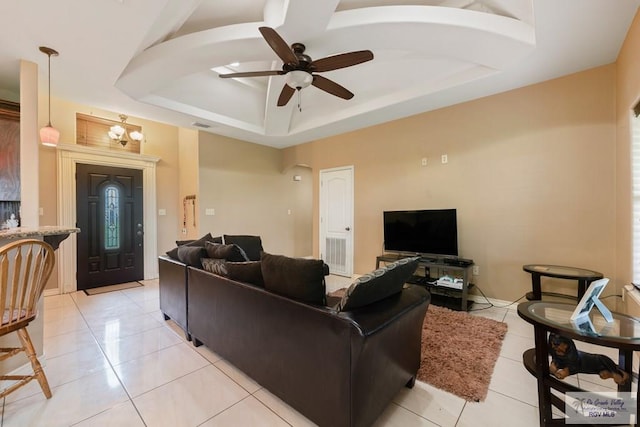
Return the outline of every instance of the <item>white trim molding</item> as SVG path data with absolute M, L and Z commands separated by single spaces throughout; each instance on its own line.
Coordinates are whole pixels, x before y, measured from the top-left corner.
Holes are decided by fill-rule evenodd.
M 157 227 L 156 210 L 156 165 L 160 158 L 153 156 L 104 150 L 73 144 L 58 144 L 57 149 L 58 189 L 58 211 L 59 225 L 76 227 L 76 167 L 77 163 L 129 168 L 143 170 L 143 187 L 144 247 L 144 280 L 158 278 L 157 248 L 157 240 L 156 231 Z M 77 238 L 75 233 L 68 238 L 70 244 L 64 244 L 59 247 L 58 254 L 58 289 L 60 293 L 73 292 L 77 290 L 76 270 L 77 262 Z

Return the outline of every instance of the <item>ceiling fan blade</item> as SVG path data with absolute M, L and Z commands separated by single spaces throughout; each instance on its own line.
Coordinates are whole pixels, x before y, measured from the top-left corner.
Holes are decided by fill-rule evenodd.
M 326 57 L 313 61 L 310 65 L 310 69 L 315 72 L 321 72 L 330 71 L 355 65 L 372 60 L 374 56 L 372 52 L 368 50 L 361 51 L 357 51 Z
M 289 101 L 295 92 L 295 89 L 286 84 L 285 84 L 282 90 L 278 99 L 277 106 L 282 107 L 280 106 L 285 106 Z
M 353 98 L 354 94 L 342 86 L 322 76 L 318 75 L 313 75 L 313 80 L 312 85 L 320 89 L 338 97 L 348 100 Z
M 280 70 L 270 70 L 268 71 L 261 71 L 245 72 L 241 72 L 225 74 L 220 74 L 219 77 L 222 78 L 228 78 L 251 77 L 270 76 L 277 75 L 281 75 L 286 73 Z
M 259 30 L 265 40 L 282 61 L 286 64 L 291 64 L 298 65 L 299 62 L 297 57 L 286 42 L 285 42 L 275 30 L 269 27 L 259 27 Z

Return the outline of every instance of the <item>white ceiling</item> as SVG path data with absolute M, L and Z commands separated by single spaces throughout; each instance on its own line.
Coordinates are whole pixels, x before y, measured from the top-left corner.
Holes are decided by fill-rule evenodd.
M 107 110 L 132 115 L 192 129 L 194 121 L 208 125 L 211 132 L 274 147 L 285 147 L 505 91 L 601 65 L 614 62 L 630 24 L 640 4 L 640 0 L 294 0 L 9 0 L 0 2 L 0 40 L 0 98 L 15 99 L 19 89 L 19 65 L 21 58 L 40 64 L 41 90 L 46 90 L 47 57 L 37 49 L 41 44 L 59 50 L 60 56 L 52 58 L 52 96 Z M 301 112 L 297 107 L 297 95 L 284 107 L 275 106 L 284 82 L 284 76 L 221 80 L 215 70 L 250 71 L 280 69 L 282 63 L 260 35 L 259 26 L 271 26 L 289 43 L 302 42 L 313 59 L 366 48 L 374 53 L 374 61 L 322 74 L 356 94 L 348 102 L 313 87 L 301 90 Z

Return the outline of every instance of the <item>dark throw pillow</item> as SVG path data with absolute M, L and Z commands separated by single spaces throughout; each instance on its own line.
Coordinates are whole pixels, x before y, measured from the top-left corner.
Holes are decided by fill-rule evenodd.
M 258 286 L 264 287 L 264 280 L 262 274 L 260 261 L 249 261 L 245 262 L 226 262 L 227 276 L 228 278 L 234 280 L 247 283 Z
M 199 246 L 184 246 L 184 245 L 177 248 L 177 256 L 178 260 L 190 266 L 193 266 L 198 268 L 202 268 L 201 258 L 206 257 L 206 252 L 204 248 Z
M 244 235 L 224 235 L 224 244 L 235 244 L 242 248 L 245 252 L 247 256 L 250 261 L 259 261 L 261 258 L 261 254 L 263 250 L 262 244 L 260 236 Z
M 346 311 L 365 306 L 388 297 L 401 291 L 405 283 L 418 267 L 419 257 L 413 257 L 399 260 L 356 279 L 347 290 L 336 308 L 339 311 Z
M 288 297 L 299 301 L 321 305 L 325 303 L 325 296 L 326 290 L 324 278 L 324 262 L 320 260 L 296 258 L 292 258 L 280 255 L 274 255 L 263 252 L 261 259 L 261 269 L 264 282 L 264 287 L 268 290 Z
M 249 260 L 243 250 L 238 246 L 234 244 L 221 244 L 206 242 L 205 247 L 207 254 L 209 258 L 222 259 L 233 262 L 243 262 Z
M 222 259 L 206 258 L 201 259 L 203 269 L 217 275 L 226 276 L 227 274 L 226 260 Z
M 187 245 L 192 246 L 199 246 L 204 247 L 207 241 L 214 243 L 222 243 L 222 236 L 215 237 L 211 237 L 213 236 L 209 233 L 208 233 L 199 239 L 195 240 L 180 240 L 176 241 L 176 245 L 179 246 Z
M 166 253 L 169 257 L 173 259 L 178 260 L 178 247 L 176 247 L 166 252 Z

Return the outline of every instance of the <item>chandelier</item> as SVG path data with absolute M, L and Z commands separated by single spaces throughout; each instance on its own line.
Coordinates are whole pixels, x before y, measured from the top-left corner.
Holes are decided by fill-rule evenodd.
M 109 137 L 114 141 L 120 143 L 123 147 L 126 146 L 130 139 L 136 141 L 141 141 L 144 136 L 141 132 L 135 130 L 131 132 L 127 132 L 127 126 L 126 122 L 129 116 L 122 114 L 119 117 L 121 121 L 122 125 L 115 125 L 111 127 L 108 133 Z

